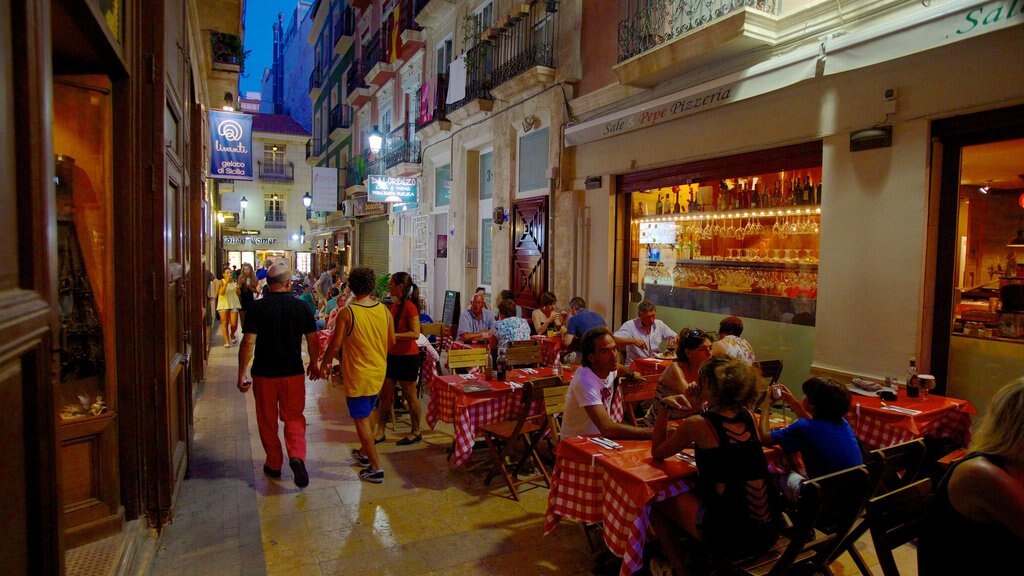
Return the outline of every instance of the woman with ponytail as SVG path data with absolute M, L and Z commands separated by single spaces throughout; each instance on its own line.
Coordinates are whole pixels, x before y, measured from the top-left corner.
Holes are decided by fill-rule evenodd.
M 412 429 L 408 435 L 397 442 L 398 446 L 407 446 L 421 441 L 421 407 L 417 393 L 417 383 L 420 372 L 420 356 L 417 341 L 420 334 L 419 307 L 420 299 L 418 286 L 412 282 L 411 276 L 405 272 L 398 272 L 391 275 L 388 290 L 392 300 L 390 309 L 394 324 L 395 340 L 388 353 L 386 378 L 380 396 L 378 425 L 379 435 L 374 442 L 380 443 L 385 440 L 385 430 L 388 411 L 393 409 L 395 384 L 401 386 L 404 398 L 408 406 Z

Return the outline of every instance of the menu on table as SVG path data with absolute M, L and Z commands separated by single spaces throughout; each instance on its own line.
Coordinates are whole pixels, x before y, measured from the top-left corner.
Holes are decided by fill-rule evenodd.
M 490 391 L 493 389 L 489 382 L 479 380 L 472 380 L 459 383 L 458 386 L 463 392 L 468 393 Z

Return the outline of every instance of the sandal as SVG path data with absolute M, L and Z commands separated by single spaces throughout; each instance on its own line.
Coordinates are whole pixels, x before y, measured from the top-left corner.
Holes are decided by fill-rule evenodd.
M 374 445 L 378 445 L 386 441 L 386 437 L 383 433 L 382 436 L 374 440 Z
M 396 445 L 401 446 L 406 446 L 414 444 L 419 442 L 423 439 L 421 434 L 417 434 L 417 435 L 411 438 L 407 437 L 403 438 L 396 443 Z

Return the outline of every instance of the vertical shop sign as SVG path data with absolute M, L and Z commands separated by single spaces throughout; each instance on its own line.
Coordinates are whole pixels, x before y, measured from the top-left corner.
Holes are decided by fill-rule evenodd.
M 310 209 L 314 211 L 323 211 L 327 212 L 338 211 L 338 169 L 330 167 L 314 167 L 312 170 L 312 201 Z
M 210 179 L 252 180 L 252 115 L 222 111 L 209 111 L 211 139 Z

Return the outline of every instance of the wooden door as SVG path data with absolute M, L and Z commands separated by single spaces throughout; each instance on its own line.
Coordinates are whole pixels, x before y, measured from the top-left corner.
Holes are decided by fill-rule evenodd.
M 56 318 L 56 232 L 53 196 L 54 159 L 49 127 L 51 66 L 49 59 L 49 2 L 0 0 L 0 201 L 0 226 L 11 240 L 0 274 L 0 400 L 5 412 L 0 422 L 1 457 L 0 465 L 0 573 L 14 575 L 63 573 L 63 553 L 61 541 L 62 509 L 58 487 L 58 459 L 55 390 L 57 362 L 54 353 Z
M 515 202 L 512 207 L 511 220 L 512 241 L 511 246 L 511 282 L 515 300 L 523 309 L 524 314 L 528 318 L 533 309 L 539 306 L 540 296 L 548 289 L 547 266 L 548 259 L 547 244 L 548 198 L 544 196 Z

